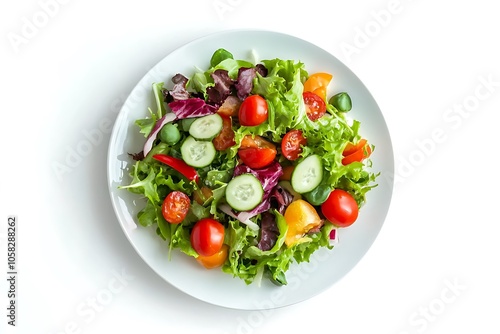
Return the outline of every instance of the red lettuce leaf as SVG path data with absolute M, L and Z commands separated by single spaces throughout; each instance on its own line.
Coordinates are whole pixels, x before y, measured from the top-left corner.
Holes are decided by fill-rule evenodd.
M 249 68 L 243 67 L 239 68 L 238 73 L 237 82 L 236 80 L 235 87 L 237 92 L 237 96 L 242 100 L 243 100 L 250 95 L 253 88 L 253 82 L 257 75 L 258 72 L 263 77 L 267 76 L 268 71 L 266 67 L 262 64 L 257 64 L 256 67 Z
M 237 92 L 237 96 L 242 100 L 249 96 L 253 88 L 253 80 L 256 76 L 256 67 L 248 68 L 241 67 L 238 71 L 238 76 L 237 81 L 235 85 Z
M 163 89 L 162 91 L 166 102 L 169 102 L 187 99 L 191 97 L 190 93 L 187 91 L 186 87 L 188 80 L 184 75 L 180 74 L 176 74 L 171 80 L 174 84 L 173 88 L 171 90 Z
M 208 96 L 208 103 L 216 105 L 221 105 L 228 96 L 231 95 L 232 89 L 234 85 L 234 81 L 229 76 L 227 70 L 219 69 L 214 71 L 211 75 L 214 81 L 214 86 L 207 87 L 206 91 Z
M 257 74 L 258 72 L 262 77 L 266 77 L 268 73 L 268 69 L 262 64 L 257 64 L 256 67 Z
M 283 215 L 284 215 L 285 210 L 288 206 L 293 200 L 293 195 L 284 188 L 279 185 L 277 185 L 272 191 L 270 197 L 271 195 L 271 205 L 272 207 L 276 206 L 279 213 Z
M 261 222 L 260 235 L 260 239 L 258 242 L 257 246 L 260 250 L 265 251 L 272 249 L 276 242 L 280 233 L 274 215 L 268 212 L 262 214 Z

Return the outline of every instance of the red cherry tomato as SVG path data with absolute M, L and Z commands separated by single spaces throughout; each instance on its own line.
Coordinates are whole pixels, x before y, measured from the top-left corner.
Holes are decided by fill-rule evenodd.
M 223 151 L 236 144 L 234 139 L 236 137 L 232 128 L 232 122 L 231 118 L 226 116 L 220 115 L 223 121 L 223 125 L 222 129 L 218 135 L 212 141 L 216 150 Z
M 276 149 L 276 146 L 271 142 L 258 135 L 253 136 L 251 135 L 247 135 L 245 136 L 244 136 L 241 142 L 240 147 L 241 149 L 250 148 L 269 148 Z
M 260 136 L 256 136 L 246 135 L 241 142 L 240 148 L 238 151 L 238 155 L 242 162 L 251 168 L 257 169 L 262 168 L 272 163 L 275 158 L 277 154 L 276 146 L 272 143 Z
M 265 99 L 258 95 L 251 95 L 244 100 L 241 105 L 238 113 L 239 117 L 239 121 L 241 125 L 246 126 L 255 126 L 260 124 L 267 120 L 268 116 L 268 107 L 267 103 Z
M 306 145 L 307 141 L 300 130 L 292 130 L 285 134 L 282 140 L 281 147 L 282 153 L 285 157 L 287 159 L 292 161 L 297 159 L 302 151 L 302 146 Z
M 215 254 L 220 251 L 223 244 L 224 238 L 224 226 L 216 220 L 209 218 L 204 218 L 197 222 L 194 226 L 191 232 L 190 238 L 191 244 L 193 248 L 199 255 L 204 256 L 211 256 Z
M 248 148 L 246 149 L 242 149 L 238 150 L 238 155 L 240 159 L 241 159 L 243 163 L 251 168 L 256 169 L 262 168 L 267 166 L 273 162 L 277 154 L 276 150 L 268 148 Z
M 180 191 L 171 191 L 164 200 L 162 206 L 162 214 L 166 221 L 172 224 L 178 224 L 182 222 L 185 218 L 189 210 L 190 206 L 190 198 L 184 193 Z
M 303 96 L 306 107 L 306 114 L 310 120 L 314 121 L 318 119 L 323 116 L 326 112 L 326 103 L 321 97 L 316 94 L 312 92 L 303 92 Z
M 321 210 L 324 216 L 333 224 L 338 227 L 347 227 L 353 224 L 356 220 L 358 216 L 359 209 L 357 204 L 354 198 L 347 192 L 343 190 L 339 189 L 334 189 L 330 194 L 326 201 L 321 205 Z

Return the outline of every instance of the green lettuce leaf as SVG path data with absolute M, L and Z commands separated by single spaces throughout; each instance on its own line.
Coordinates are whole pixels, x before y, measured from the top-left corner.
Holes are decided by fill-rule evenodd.
M 147 201 L 146 205 L 145 206 L 137 215 L 138 220 L 139 224 L 145 227 L 151 226 L 152 225 L 156 223 L 157 216 L 156 207 L 151 201 Z
M 153 91 L 157 108 L 157 112 L 156 113 L 157 119 L 161 119 L 166 112 L 166 108 L 164 104 L 162 90 L 164 85 L 163 81 L 159 83 L 154 83 L 153 86 Z
M 257 236 L 257 231 L 253 231 L 245 225 L 236 220 L 230 219 L 228 225 L 224 243 L 229 246 L 229 252 L 227 261 L 222 267 L 223 271 L 243 280 L 248 284 L 252 282 L 258 270 L 258 268 L 251 259 L 245 258 L 243 255 L 247 247 L 254 241 Z
M 146 137 L 150 134 L 155 124 L 158 119 L 156 115 L 154 114 L 150 108 L 148 108 L 148 109 L 150 115 L 151 116 L 143 119 L 139 119 L 134 122 L 140 129 L 139 131 Z
M 154 204 L 159 202 L 160 198 L 157 191 L 157 184 L 153 181 L 155 181 L 156 174 L 153 168 L 146 164 L 142 163 L 142 161 L 137 161 L 133 167 L 133 176 L 132 180 L 129 185 L 118 187 L 121 189 L 127 189 L 133 193 L 142 194 L 151 202 Z
M 228 71 L 228 74 L 231 79 L 236 80 L 238 75 L 239 68 L 244 67 L 254 67 L 254 64 L 251 63 L 247 61 L 241 60 L 236 60 L 231 58 L 227 58 L 219 63 L 214 67 L 210 68 L 207 72 L 208 73 L 212 73 L 217 70 L 219 69 Z
M 198 257 L 198 253 L 192 248 L 190 240 L 190 227 L 184 223 L 178 224 L 170 224 L 171 233 L 170 242 L 170 250 L 177 248 L 182 252 L 190 256 L 194 257 Z

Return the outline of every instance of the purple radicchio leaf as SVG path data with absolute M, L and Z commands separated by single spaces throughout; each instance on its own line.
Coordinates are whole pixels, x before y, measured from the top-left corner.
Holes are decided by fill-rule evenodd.
M 234 80 L 229 77 L 227 70 L 218 69 L 214 71 L 211 75 L 214 81 L 214 86 L 210 87 L 207 87 L 206 91 L 208 96 L 208 103 L 220 106 L 224 101 L 231 93 L 231 89 L 234 84 Z
M 235 167 L 234 172 L 234 177 L 242 174 L 249 173 L 254 175 L 261 183 L 263 187 L 264 192 L 269 196 L 271 190 L 278 184 L 279 178 L 283 174 L 283 170 L 280 164 L 275 161 L 268 166 L 264 168 L 258 169 L 253 169 L 243 163 Z
M 201 98 L 189 98 L 189 99 L 174 101 L 169 103 L 168 105 L 172 111 L 177 117 L 179 119 L 198 117 L 209 115 L 215 113 L 217 109 L 216 107 L 208 104 Z
M 257 245 L 258 248 L 263 251 L 267 251 L 271 249 L 275 244 L 278 238 L 279 234 L 279 230 L 277 225 L 276 220 L 274 215 L 268 212 L 263 212 L 261 220 L 260 239 Z

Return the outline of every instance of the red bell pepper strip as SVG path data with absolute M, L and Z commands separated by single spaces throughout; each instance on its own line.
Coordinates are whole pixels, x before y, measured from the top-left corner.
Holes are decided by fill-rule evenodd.
M 195 181 L 197 183 L 199 180 L 199 176 L 196 170 L 192 167 L 186 164 L 183 160 L 166 155 L 162 154 L 152 155 L 154 159 L 163 163 L 167 165 L 176 170 L 184 176 L 191 181 Z

